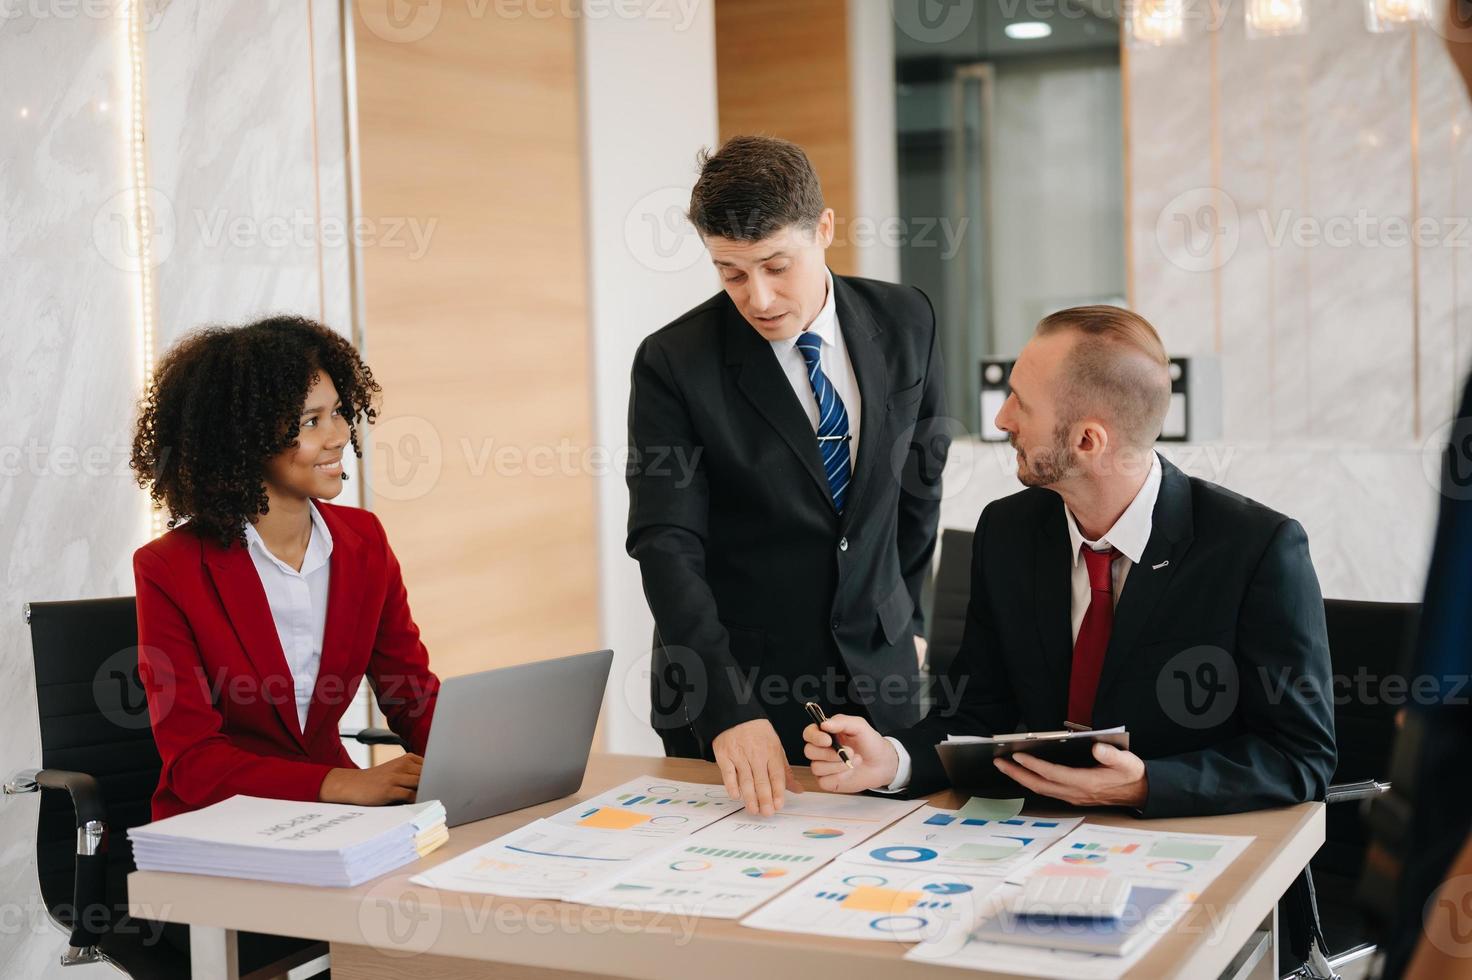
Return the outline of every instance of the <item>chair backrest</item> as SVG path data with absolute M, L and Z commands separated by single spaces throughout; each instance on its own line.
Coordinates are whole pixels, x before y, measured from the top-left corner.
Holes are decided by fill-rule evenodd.
M 1339 783 L 1388 778 L 1390 754 L 1396 730 L 1395 715 L 1410 699 L 1403 672 L 1404 656 L 1414 639 L 1420 613 L 1420 604 L 1327 599 L 1324 606 L 1335 687 L 1335 717 L 1338 763 L 1333 781 Z
M 945 529 L 941 536 L 939 567 L 935 577 L 933 603 L 927 648 L 932 677 L 943 675 L 949 668 L 961 644 L 970 595 L 970 577 L 974 532 L 956 529 Z
M 1419 603 L 1387 603 L 1329 599 L 1324 602 L 1331 662 L 1338 761 L 1332 783 L 1341 784 L 1373 779 L 1383 781 L 1389 777 L 1390 757 L 1397 730 L 1395 718 L 1410 696 L 1404 673 L 1405 654 L 1413 643 L 1420 615 Z M 1344 803 L 1327 808 L 1324 844 L 1311 865 L 1330 893 L 1340 886 L 1351 890 L 1359 875 L 1369 843 L 1369 833 L 1359 804 Z
M 125 875 L 133 869 L 132 849 L 124 831 L 151 820 L 150 802 L 162 769 L 138 672 L 136 604 L 130 597 L 31 603 L 26 609 L 32 639 L 41 741 L 41 768 L 80 771 L 97 779 L 107 808 L 109 900 L 122 900 Z M 42 898 L 53 911 L 71 903 L 76 847 L 76 827 L 70 802 L 63 791 L 43 791 L 38 823 L 37 854 Z

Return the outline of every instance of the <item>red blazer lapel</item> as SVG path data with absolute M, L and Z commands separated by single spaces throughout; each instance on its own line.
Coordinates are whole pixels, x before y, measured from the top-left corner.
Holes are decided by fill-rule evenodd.
M 342 688 L 342 681 L 352 675 L 353 645 L 363 591 L 354 584 L 363 580 L 363 562 L 370 559 L 361 537 L 336 516 L 331 507 L 318 507 L 332 537 L 333 549 L 329 560 L 330 572 L 328 602 L 317 683 L 308 713 L 306 738 L 309 743 L 326 718 L 340 718 L 343 704 L 351 693 Z M 326 677 L 334 678 L 330 701 L 324 695 L 323 682 Z
M 246 655 L 262 680 L 261 695 L 273 697 L 273 705 L 285 728 L 305 752 L 307 745 L 297 719 L 292 675 L 285 659 L 265 592 L 247 549 L 243 546 L 235 545 L 227 549 L 209 541 L 205 546 L 205 562 L 232 627 Z M 284 682 L 267 683 L 272 677 L 280 677 Z

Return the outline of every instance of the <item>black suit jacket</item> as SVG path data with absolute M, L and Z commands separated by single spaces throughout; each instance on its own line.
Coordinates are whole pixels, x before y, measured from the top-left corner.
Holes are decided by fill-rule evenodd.
M 1145 759 L 1149 787 L 1146 817 L 1234 812 L 1322 798 L 1336 763 L 1329 658 L 1323 603 L 1303 530 L 1297 522 L 1209 482 L 1189 477 L 1165 460 L 1150 538 L 1139 563 L 1130 570 L 1119 598 L 1091 721 L 1095 727 L 1128 726 L 1132 751 Z M 979 521 L 974 542 L 971 595 L 963 641 L 947 680 L 959 696 L 942 700 L 919 726 L 893 733 L 912 756 L 911 792 L 926 793 L 947 783 L 934 745 L 948 734 L 985 734 L 1062 729 L 1065 718 L 1071 663 L 1071 549 L 1062 499 L 1052 491 L 1033 487 L 988 505 Z
M 920 718 L 920 687 L 912 635 L 923 633 L 920 588 L 937 536 L 940 476 L 950 442 L 941 419 L 944 401 L 934 313 L 918 289 L 834 275 L 835 309 L 862 400 L 858 453 L 844 514 L 835 511 L 811 423 L 771 348 L 722 292 L 645 339 L 635 356 L 629 412 L 630 446 L 628 551 L 638 562 L 655 625 L 651 719 L 671 754 L 711 757 L 710 741 L 732 725 L 764 717 L 771 719 L 792 762 L 802 764 L 803 701 L 865 714 L 889 728 L 912 724 Z

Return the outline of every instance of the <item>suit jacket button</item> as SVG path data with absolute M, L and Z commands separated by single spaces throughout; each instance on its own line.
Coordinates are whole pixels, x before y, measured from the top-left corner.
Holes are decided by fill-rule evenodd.
M 846 536 L 840 539 L 839 546 L 840 551 L 847 552 L 849 545 Z
M 840 624 L 837 620 L 832 623 L 832 629 L 836 631 L 840 628 Z

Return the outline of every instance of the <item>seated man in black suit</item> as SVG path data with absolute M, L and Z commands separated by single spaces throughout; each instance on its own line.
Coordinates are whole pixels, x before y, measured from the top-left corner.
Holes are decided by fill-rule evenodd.
M 935 745 L 949 734 L 990 734 L 1063 729 L 1067 722 L 1098 728 L 1128 726 L 1132 751 L 1095 746 L 1096 767 L 1065 767 L 1021 754 L 995 765 L 1029 792 L 1075 805 L 1128 806 L 1147 816 L 1179 816 L 1238 811 L 1321 799 L 1336 763 L 1327 640 L 1322 599 L 1303 530 L 1296 521 L 1205 481 L 1186 476 L 1152 450 L 1169 403 L 1168 359 L 1156 331 L 1139 315 L 1111 306 L 1063 310 L 1044 319 L 1016 362 L 997 426 L 1009 433 L 1025 490 L 986 506 L 975 533 L 970 600 L 963 639 L 941 700 L 919 724 L 882 736 L 862 718 L 842 716 L 804 730 L 807 756 L 823 790 L 930 793 L 947 783 Z M 846 768 L 832 747 L 833 735 L 857 757 Z

